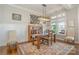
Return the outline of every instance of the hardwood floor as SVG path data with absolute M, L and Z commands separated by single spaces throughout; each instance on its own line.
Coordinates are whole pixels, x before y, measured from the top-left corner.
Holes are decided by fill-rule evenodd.
M 18 51 L 11 54 L 8 53 L 7 51 L 7 47 L 5 45 L 4 47 L 0 47 L 0 55 L 19 55 L 21 54 L 20 50 L 18 48 Z
M 43 45 L 43 46 L 41 46 L 41 48 L 39 50 L 35 46 L 29 44 L 29 43 L 23 43 L 23 44 L 19 44 L 20 48 L 19 47 L 17 53 L 14 54 L 11 54 L 11 55 L 21 55 L 24 54 L 24 55 L 31 55 L 26 53 L 26 49 L 27 51 L 32 51 L 32 49 L 33 49 L 33 51 L 36 51 L 34 53 L 31 53 L 32 56 L 33 54 L 35 54 L 35 55 L 39 55 L 39 52 L 44 55 L 47 54 L 47 55 L 50 55 L 52 51 L 53 52 L 52 55 L 56 55 L 57 53 L 58 55 L 64 55 L 64 54 L 67 54 L 67 51 L 64 52 L 64 50 L 68 50 L 66 49 L 66 46 L 69 47 L 69 44 L 67 44 L 62 42 L 56 42 L 56 43 L 53 43 L 52 48 L 53 48 L 53 50 L 51 50 L 49 49 L 50 47 L 48 47 L 47 45 Z M 7 54 L 7 47 L 0 47 L 0 55 L 9 55 Z M 75 48 L 69 51 L 68 49 L 69 52 L 68 55 L 76 55 L 76 51 Z M 48 49 L 48 50 L 46 50 L 46 52 L 44 52 L 45 49 Z M 57 49 L 54 52 L 53 51 L 54 49 Z M 61 49 L 64 49 L 64 50 L 61 50 Z M 60 53 L 60 50 L 61 50 L 61 53 Z M 32 49 L 30 50 L 31 47 Z M 27 49 L 27 47 L 29 48 Z M 44 52 L 44 54 L 43 53 Z M 32 48 L 33 47 L 33 48 Z M 64 49 L 65 48 L 65 49 Z M 29 49 L 29 50 L 28 50 Z M 48 52 L 47 52 L 48 51 Z
M 68 55 L 76 55 L 77 53 L 76 52 L 76 48 L 75 48 L 73 49 L 72 49 Z
M 6 52 L 7 48 L 8 47 L 0 47 L 0 55 L 6 55 L 7 51 Z

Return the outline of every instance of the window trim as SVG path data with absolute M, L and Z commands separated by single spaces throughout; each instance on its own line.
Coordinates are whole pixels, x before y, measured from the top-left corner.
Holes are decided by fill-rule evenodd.
M 60 22 L 64 21 L 65 25 L 65 34 L 59 34 L 57 29 L 56 32 L 57 30 L 56 34 L 59 35 L 66 35 L 66 20 L 65 16 L 61 16 L 63 17 L 57 17 L 53 19 L 51 19 L 51 25 L 52 27 L 52 23 L 55 22 L 57 26 L 56 28 L 58 28 L 58 22 Z M 63 18 L 62 19 L 64 20 L 57 20 L 59 19 Z

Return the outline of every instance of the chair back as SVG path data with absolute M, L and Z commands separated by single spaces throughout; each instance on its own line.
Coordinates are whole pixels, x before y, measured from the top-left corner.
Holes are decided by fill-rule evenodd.
M 8 32 L 8 43 L 9 43 L 13 44 L 17 42 L 16 30 L 15 32 L 15 30 L 11 30 L 9 31 Z

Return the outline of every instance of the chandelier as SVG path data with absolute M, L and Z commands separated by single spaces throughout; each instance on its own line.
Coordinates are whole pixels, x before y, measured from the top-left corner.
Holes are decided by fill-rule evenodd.
M 47 5 L 46 4 L 42 4 L 43 9 L 42 13 L 43 11 L 43 16 L 39 16 L 39 18 L 37 19 L 44 21 L 49 21 L 50 18 L 46 16 L 46 9 Z

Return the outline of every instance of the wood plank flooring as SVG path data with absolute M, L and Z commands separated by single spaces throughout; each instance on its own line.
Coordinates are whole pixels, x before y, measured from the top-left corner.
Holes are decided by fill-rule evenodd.
M 0 55 L 9 55 L 7 54 L 7 47 L 0 47 Z M 26 52 L 22 48 L 20 49 L 19 47 L 17 52 L 17 54 L 13 54 L 13 55 L 22 55 L 23 54 L 23 52 Z M 70 52 L 68 53 L 68 55 L 76 55 L 76 51 L 75 48 L 71 50 Z M 24 43 L 24 44 L 18 44 L 22 46 L 26 46 L 28 43 Z M 61 45 L 66 44 L 66 43 L 59 42 Z M 63 54 L 60 54 L 63 55 Z M 54 46 L 54 44 L 53 45 Z M 25 50 L 26 50 L 26 49 Z M 22 51 L 23 51 L 23 52 Z M 42 51 L 41 52 L 42 52 Z M 26 55 L 27 55 L 27 54 Z

